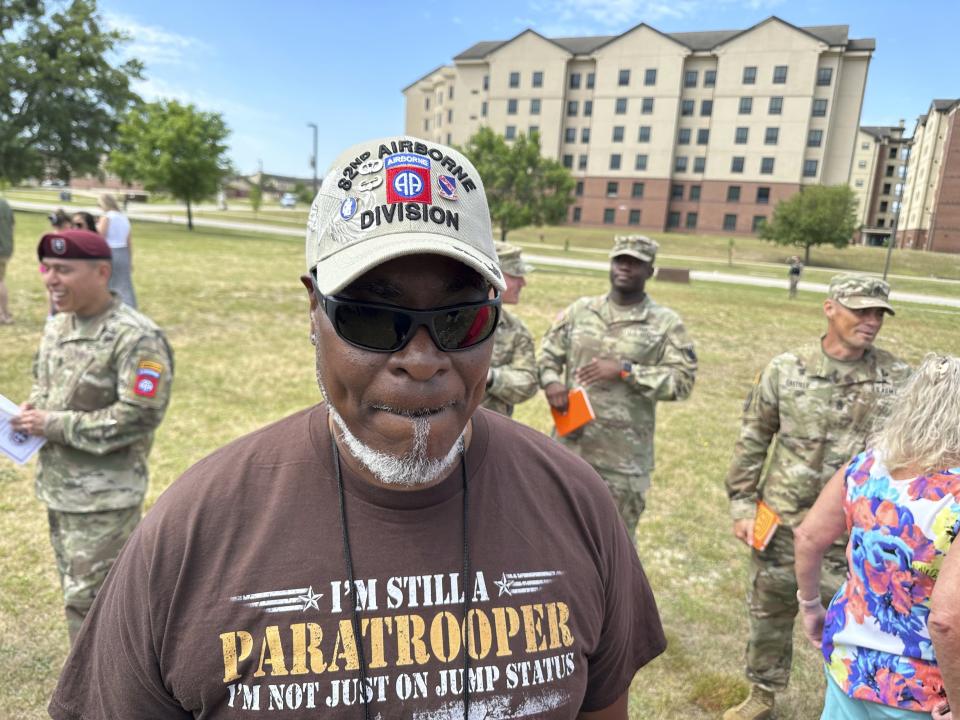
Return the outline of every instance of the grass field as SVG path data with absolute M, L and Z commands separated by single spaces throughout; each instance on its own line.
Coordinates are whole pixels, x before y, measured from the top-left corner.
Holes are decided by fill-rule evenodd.
M 680 312 L 696 342 L 701 369 L 690 401 L 661 405 L 657 436 L 657 471 L 637 538 L 638 549 L 657 596 L 670 642 L 668 651 L 639 674 L 632 691 L 631 718 L 712 718 L 747 691 L 741 670 L 746 628 L 744 600 L 747 552 L 731 537 L 723 481 L 737 429 L 741 402 L 754 373 L 774 354 L 815 337 L 824 329 L 819 299 L 807 293 L 791 303 L 783 291 L 705 283 L 685 286 L 654 282 L 649 289 L 654 298 Z M 304 291 L 297 280 L 304 266 L 301 240 L 231 232 L 188 231 L 172 225 L 135 223 L 134 278 L 142 309 L 165 328 L 176 353 L 176 380 L 172 402 L 153 449 L 148 506 L 186 467 L 229 440 L 317 401 Z M 46 717 L 44 708 L 67 650 L 56 571 L 48 541 L 44 508 L 33 497 L 32 467 L 20 468 L 0 459 L 0 677 L 0 707 L 4 718 L 33 720 Z M 0 392 L 18 402 L 29 392 L 31 361 L 47 310 L 34 253 L 36 239 L 47 226 L 43 216 L 17 213 L 17 248 L 7 275 L 17 325 L 0 327 Z M 915 363 L 927 350 L 960 352 L 960 312 L 907 304 L 883 329 L 880 345 Z M 603 272 L 556 273 L 543 269 L 531 276 L 518 311 L 539 340 L 558 311 L 581 295 L 603 293 L 608 285 Z M 782 698 L 778 717 L 785 720 L 817 718 L 821 707 L 822 677 L 817 655 L 798 638 L 792 687 Z M 545 400 L 540 395 L 517 409 L 516 419 L 546 432 L 549 424 Z M 677 252 L 681 239 L 665 236 L 663 252 Z M 539 242 L 535 231 L 516 233 L 516 240 Z M 609 232 L 594 239 L 596 248 L 609 241 Z M 594 240 L 586 232 L 579 245 Z

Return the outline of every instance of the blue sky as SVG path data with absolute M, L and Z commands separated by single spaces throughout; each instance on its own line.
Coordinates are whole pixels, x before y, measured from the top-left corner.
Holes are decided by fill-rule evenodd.
M 472 4 L 426 0 L 405 3 L 289 1 L 272 6 L 249 0 L 220 1 L 166 0 L 162 3 L 101 0 L 100 11 L 109 25 L 127 30 L 135 38 L 124 50 L 146 62 L 146 79 L 136 87 L 145 99 L 174 98 L 223 114 L 230 129 L 231 158 L 242 173 L 255 172 L 261 159 L 265 171 L 308 177 L 312 138 L 307 122 L 318 123 L 320 175 L 340 150 L 362 140 L 403 131 L 403 88 L 479 40 L 508 39 L 529 26 L 547 36 L 618 34 L 643 21 L 665 32 L 745 28 L 773 14 L 797 25 L 848 24 L 851 37 L 874 37 L 878 45 L 870 67 L 861 122 L 866 125 L 889 125 L 905 117 L 908 131 L 933 98 L 960 97 L 960 63 L 955 32 L 960 22 L 960 4 L 954 0 L 914 0 L 910 2 L 835 0 L 794 1 L 774 0 L 492 0 Z

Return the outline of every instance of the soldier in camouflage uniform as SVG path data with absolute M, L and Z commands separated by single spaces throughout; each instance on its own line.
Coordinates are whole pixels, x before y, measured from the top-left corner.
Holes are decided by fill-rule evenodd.
M 589 387 L 588 395 L 597 419 L 559 440 L 590 463 L 609 485 L 631 537 L 644 508 L 654 462 L 655 409 L 657 401 L 682 400 L 691 394 L 698 365 L 693 343 L 677 313 L 654 302 L 645 292 L 645 282 L 651 277 L 658 244 L 644 236 L 619 236 L 611 252 L 610 292 L 605 296 L 580 298 L 563 312 L 542 340 L 538 377 L 551 406 L 565 412 L 568 390 L 577 386 Z
M 532 335 L 522 320 L 502 306 L 500 320 L 494 338 L 494 345 L 482 406 L 511 417 L 515 405 L 534 396 L 537 391 L 537 369 Z M 523 261 L 520 248 L 506 243 L 495 242 L 499 263 L 507 286 L 501 297 L 503 305 L 518 303 L 521 290 L 526 284 L 524 276 L 534 268 Z
M 800 523 L 830 477 L 853 456 L 862 451 L 875 425 L 888 411 L 894 393 L 910 374 L 909 367 L 890 353 L 872 346 L 886 313 L 894 314 L 888 301 L 889 285 L 878 279 L 853 273 L 834 276 L 823 308 L 828 321 L 826 334 L 818 342 L 775 357 L 758 376 L 745 401 L 741 430 L 726 483 L 737 538 L 750 545 L 757 502 L 762 499 L 783 522 L 764 551 L 752 550 L 749 605 L 750 623 L 746 674 L 752 685 L 749 698 L 724 714 L 724 720 L 759 719 L 771 717 L 775 693 L 787 687 L 791 668 L 793 624 L 798 610 L 792 529 Z M 840 539 L 825 556 L 821 592 L 827 602 L 841 584 L 846 573 L 845 538 Z M 769 463 L 761 481 L 764 463 Z
M 120 548 L 138 523 L 148 480 L 147 458 L 154 434 L 168 404 L 173 377 L 172 352 L 162 331 L 148 318 L 128 306 L 108 290 L 111 251 L 101 236 L 84 230 L 67 230 L 44 235 L 37 252 L 45 269 L 44 280 L 58 313 L 47 322 L 35 362 L 33 389 L 13 424 L 16 429 L 48 438 L 41 450 L 36 482 L 37 497 L 47 505 L 51 539 L 61 579 L 69 635 L 72 642 Z

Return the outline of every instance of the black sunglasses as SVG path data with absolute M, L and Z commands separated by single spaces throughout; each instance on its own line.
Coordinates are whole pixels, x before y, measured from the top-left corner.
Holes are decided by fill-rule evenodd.
M 436 346 L 446 352 L 465 350 L 484 342 L 494 333 L 499 320 L 501 301 L 499 295 L 483 301 L 449 306 L 428 310 L 415 310 L 386 304 L 362 302 L 324 295 L 313 285 L 321 306 L 339 336 L 348 343 L 368 351 L 390 353 L 399 351 L 407 345 L 421 326 L 426 327 Z

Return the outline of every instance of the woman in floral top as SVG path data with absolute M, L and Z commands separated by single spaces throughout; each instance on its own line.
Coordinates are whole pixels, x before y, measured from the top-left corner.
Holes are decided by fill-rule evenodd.
M 868 448 L 835 474 L 795 533 L 798 595 L 805 633 L 824 654 L 828 687 L 822 718 L 950 718 L 947 695 L 928 626 L 937 626 L 938 618 L 931 618 L 931 598 L 938 574 L 954 539 L 960 534 L 960 359 L 929 354 L 900 394 L 889 417 Z M 819 598 L 820 562 L 827 547 L 847 531 L 848 578 L 824 611 Z M 950 687 L 950 693 L 957 699 L 960 687 Z

